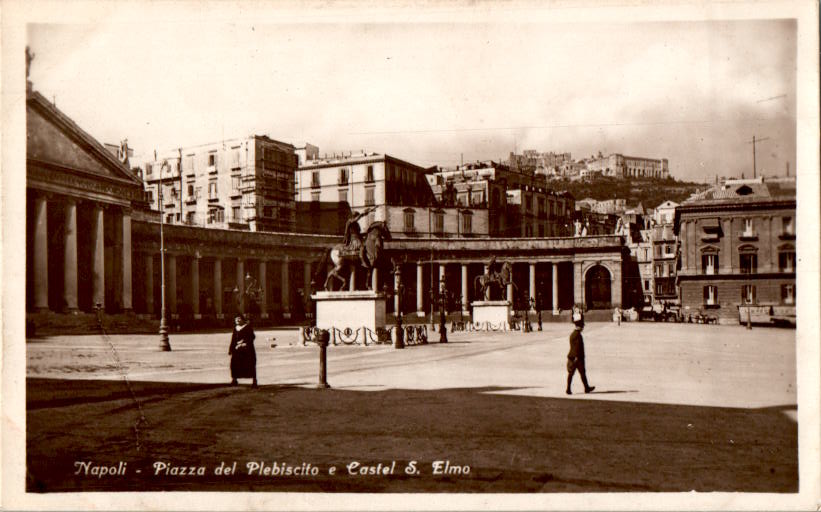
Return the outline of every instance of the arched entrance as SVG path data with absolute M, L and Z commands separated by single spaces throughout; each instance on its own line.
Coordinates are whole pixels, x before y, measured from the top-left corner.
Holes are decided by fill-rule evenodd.
M 588 270 L 584 281 L 585 287 L 586 309 L 611 309 L 611 276 L 609 270 L 605 267 L 601 265 L 595 265 Z

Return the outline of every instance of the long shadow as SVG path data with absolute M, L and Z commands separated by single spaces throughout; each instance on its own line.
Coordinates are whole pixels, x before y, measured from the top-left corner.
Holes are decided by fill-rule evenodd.
M 792 405 L 754 409 L 725 408 L 599 400 L 578 400 L 498 394 L 515 388 L 500 387 L 366 391 L 303 388 L 292 385 L 238 386 L 132 381 L 130 391 L 122 381 L 89 381 L 27 378 L 27 491 L 34 492 L 194 490 L 207 491 L 390 492 L 518 492 L 731 491 L 792 493 L 798 490 L 797 425 L 781 412 Z M 126 464 L 123 474 L 99 476 L 100 468 L 119 468 L 120 461 Z M 203 475 L 180 474 L 180 468 L 201 467 Z M 237 463 L 232 475 L 217 470 Z

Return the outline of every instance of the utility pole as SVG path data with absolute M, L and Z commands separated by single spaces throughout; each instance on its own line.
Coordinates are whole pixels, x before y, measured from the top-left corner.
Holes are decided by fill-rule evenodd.
M 769 140 L 769 137 L 761 138 L 757 139 L 754 135 L 751 142 L 747 142 L 752 144 L 753 152 L 753 178 L 756 178 L 756 153 L 755 148 L 756 142 L 761 142 L 767 140 Z

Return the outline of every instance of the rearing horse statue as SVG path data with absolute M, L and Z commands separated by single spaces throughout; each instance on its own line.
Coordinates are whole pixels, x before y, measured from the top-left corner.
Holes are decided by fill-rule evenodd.
M 334 266 L 328 273 L 324 283 L 324 289 L 328 291 L 334 290 L 334 281 L 340 281 L 340 289 L 346 289 L 354 267 L 361 266 L 367 271 L 367 281 L 368 290 L 372 289 L 372 277 L 374 268 L 379 265 L 383 249 L 384 241 L 392 239 L 391 234 L 384 221 L 377 221 L 370 224 L 362 242 L 364 250 L 361 254 L 359 248 L 341 243 L 333 246 L 325 256 L 330 259 Z M 345 278 L 343 270 L 348 270 L 348 279 Z

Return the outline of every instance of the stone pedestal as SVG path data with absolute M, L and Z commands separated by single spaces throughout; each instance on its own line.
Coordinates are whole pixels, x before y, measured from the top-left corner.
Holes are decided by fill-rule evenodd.
M 316 324 L 318 328 L 325 329 L 336 328 L 342 330 L 349 328 L 353 330 L 366 327 L 372 331 L 385 327 L 386 307 L 385 294 L 372 291 L 320 291 L 310 297 L 316 302 Z
M 485 322 L 489 322 L 490 326 L 494 328 L 506 328 L 509 324 L 511 308 L 511 303 L 505 300 L 501 301 L 476 301 L 472 302 L 473 312 L 472 320 L 474 324 L 484 325 Z

